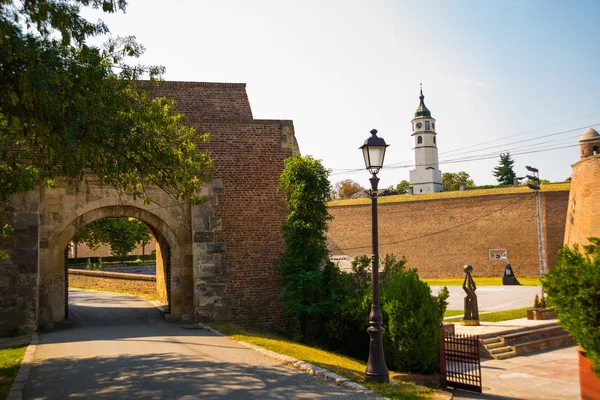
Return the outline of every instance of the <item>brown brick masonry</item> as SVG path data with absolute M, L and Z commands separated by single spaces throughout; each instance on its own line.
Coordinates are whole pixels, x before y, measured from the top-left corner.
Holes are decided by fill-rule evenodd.
M 464 277 L 462 267 L 466 264 L 473 264 L 475 276 L 503 276 L 504 262 L 489 260 L 488 249 L 507 249 L 509 259 L 517 276 L 539 276 L 539 264 L 535 197 L 531 191 L 513 194 L 420 200 L 418 196 L 414 196 L 415 200 L 395 203 L 384 203 L 379 205 L 379 254 L 393 253 L 406 256 L 409 267 L 418 268 L 421 277 Z M 334 217 L 329 226 L 328 245 L 332 255 L 349 255 L 371 254 L 371 204 L 329 207 L 330 214 Z M 556 263 L 557 250 L 563 243 L 568 197 L 568 191 L 541 192 L 542 218 L 546 241 L 545 246 L 549 268 Z

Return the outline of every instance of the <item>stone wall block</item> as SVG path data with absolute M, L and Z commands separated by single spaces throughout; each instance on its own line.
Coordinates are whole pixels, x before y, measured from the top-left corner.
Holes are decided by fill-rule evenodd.
M 292 121 L 281 121 L 282 125 L 281 127 L 282 145 L 282 149 L 290 151 L 294 153 L 298 153 L 300 152 L 297 140 L 295 136 L 294 127 Z
M 214 233 L 210 231 L 201 231 L 199 232 L 194 232 L 194 242 L 197 243 L 202 243 L 213 242 L 214 240 Z
M 196 275 L 195 276 L 202 279 L 203 278 L 211 278 L 216 276 L 215 268 L 216 268 L 215 264 L 208 263 L 204 263 L 199 265 L 196 271 Z
M 209 230 L 214 231 L 221 230 L 222 228 L 222 218 L 218 217 L 212 217 L 208 219 L 208 222 Z
M 217 242 L 219 243 L 208 243 L 207 250 L 206 250 L 208 254 L 223 253 L 226 251 L 226 244 L 222 242 Z
M 16 213 L 12 215 L 12 225 L 18 230 L 27 229 L 31 226 L 38 226 L 38 213 Z

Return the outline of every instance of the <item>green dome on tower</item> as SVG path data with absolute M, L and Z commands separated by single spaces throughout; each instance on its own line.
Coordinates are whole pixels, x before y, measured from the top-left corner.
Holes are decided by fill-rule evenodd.
M 422 89 L 422 85 L 421 87 L 420 94 L 419 99 L 420 97 L 420 103 L 418 108 L 416 112 L 415 113 L 415 118 L 431 118 L 431 113 L 429 109 L 425 106 L 424 101 L 424 97 Z

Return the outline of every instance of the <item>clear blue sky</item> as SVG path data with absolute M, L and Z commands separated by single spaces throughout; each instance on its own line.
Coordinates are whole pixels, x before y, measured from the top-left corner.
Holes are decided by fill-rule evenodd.
M 498 154 L 509 149 L 514 156 L 517 175 L 525 175 L 525 165 L 538 166 L 542 178 L 560 182 L 572 174 L 570 165 L 579 159 L 578 146 L 528 154 L 519 153 L 575 144 L 585 128 L 600 123 L 600 0 L 453 0 L 297 1 L 279 0 L 130 0 L 126 15 L 101 16 L 115 35 L 135 35 L 148 50 L 140 62 L 166 66 L 165 80 L 221 82 L 245 82 L 255 119 L 293 119 L 302 154 L 311 154 L 333 170 L 332 183 L 349 177 L 367 187 L 368 172 L 348 173 L 343 171 L 365 167 L 358 147 L 375 127 L 390 145 L 380 183 L 386 187 L 407 178 L 413 158 L 410 121 L 418 104 L 419 82 L 423 82 L 425 101 L 436 120 L 441 172 L 467 171 L 478 185 L 496 183 L 491 171 L 498 163 Z M 489 156 L 495 158 L 477 161 L 445 163 L 452 160 Z M 547 136 L 574 128 L 572 132 Z M 94 20 L 99 14 L 85 13 Z M 547 137 L 517 143 L 541 136 Z

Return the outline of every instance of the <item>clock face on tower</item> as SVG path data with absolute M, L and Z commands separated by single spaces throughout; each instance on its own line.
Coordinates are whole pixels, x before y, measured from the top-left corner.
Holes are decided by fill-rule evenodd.
M 416 124 L 417 128 L 421 128 L 422 127 L 422 123 L 420 122 L 419 122 Z

